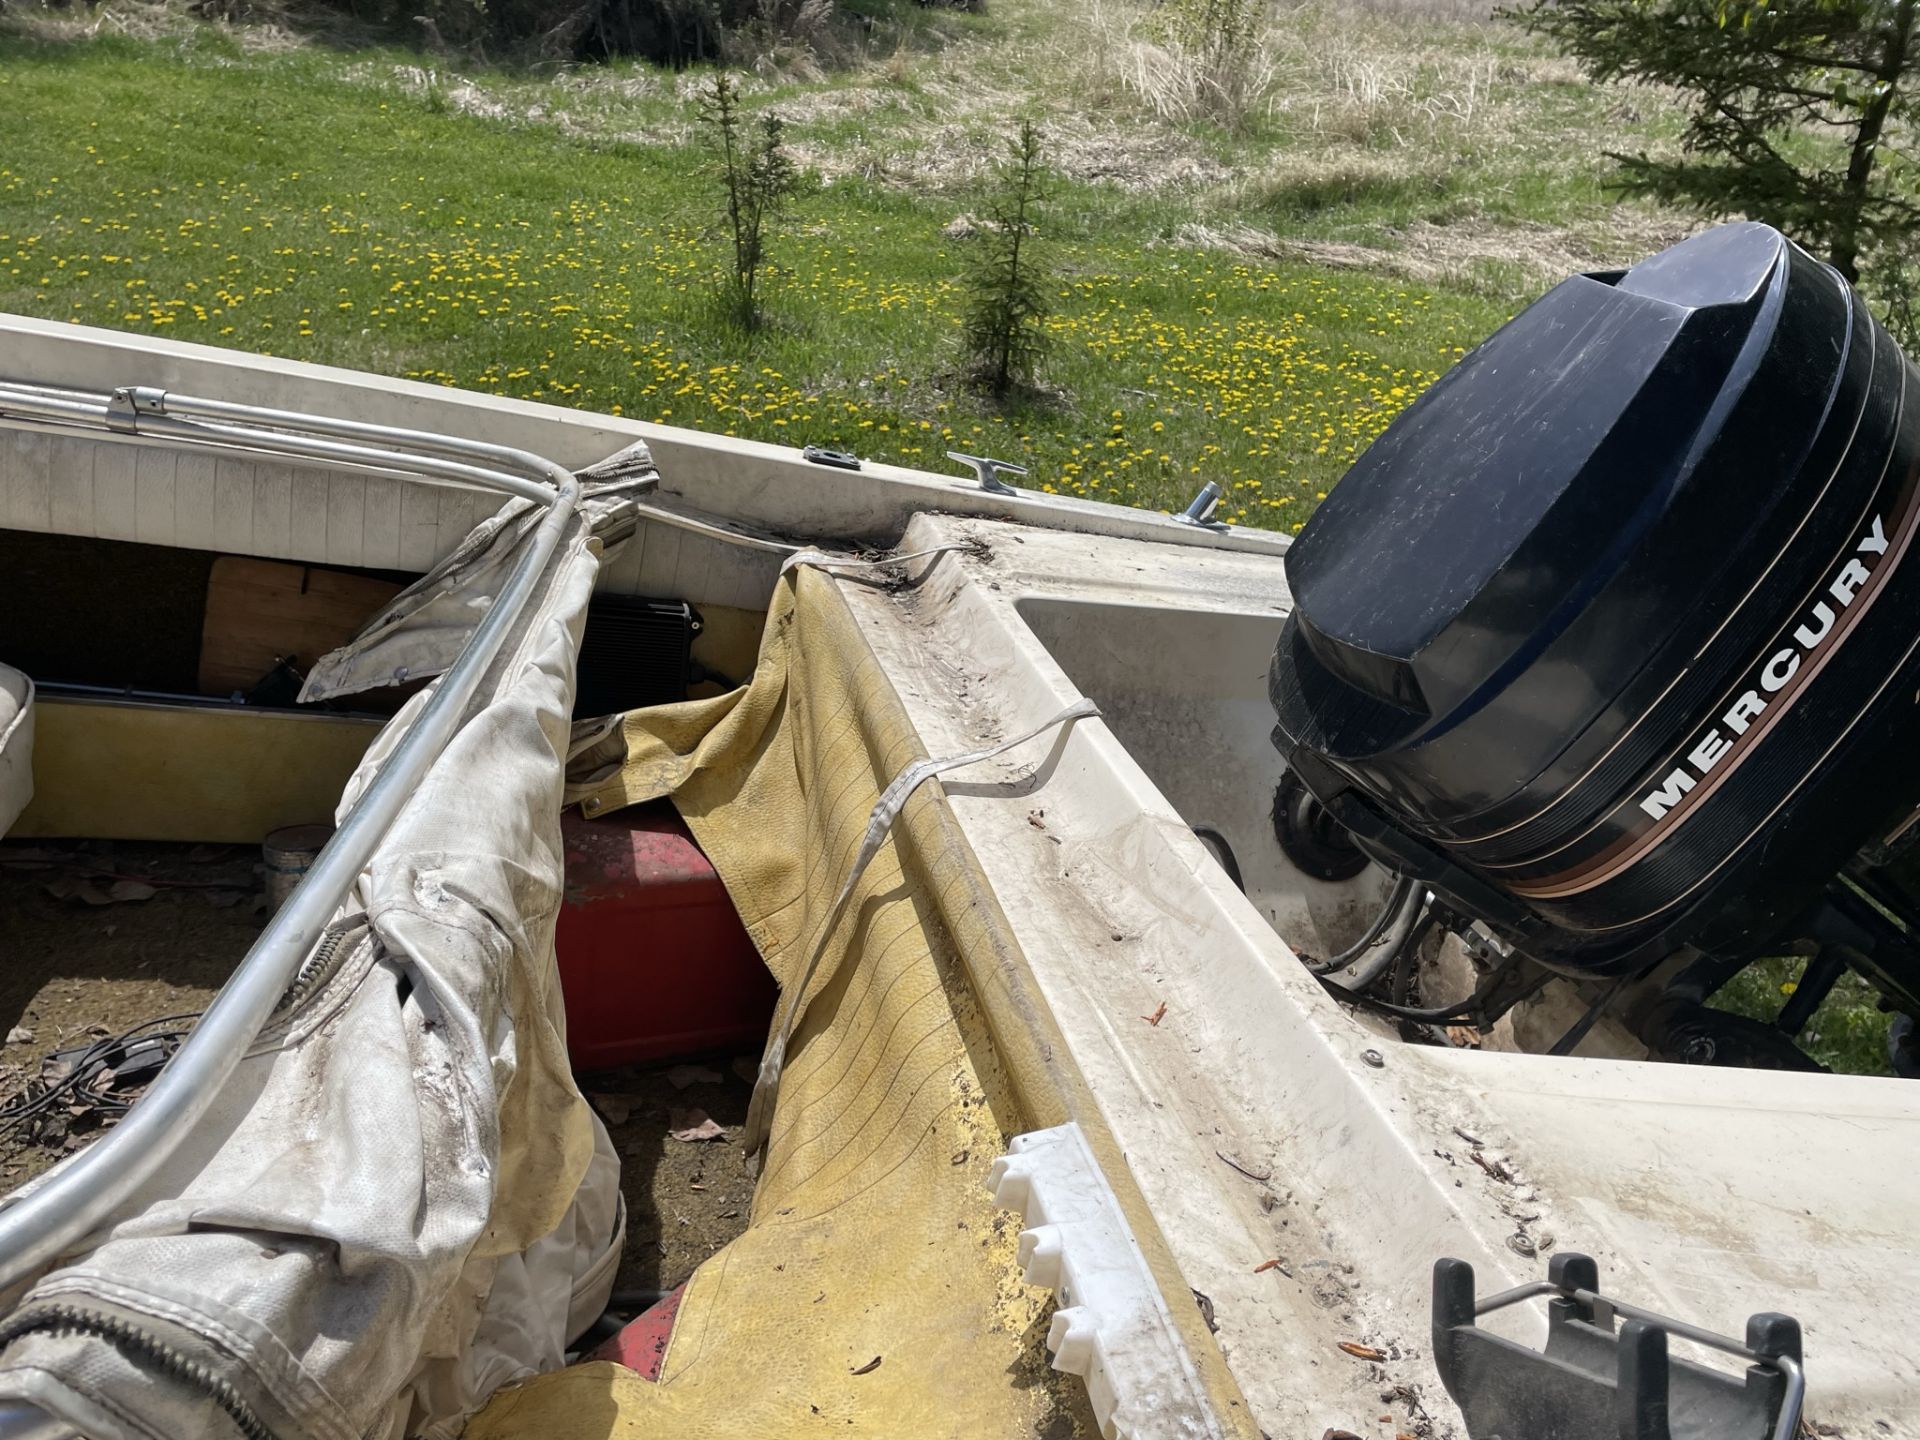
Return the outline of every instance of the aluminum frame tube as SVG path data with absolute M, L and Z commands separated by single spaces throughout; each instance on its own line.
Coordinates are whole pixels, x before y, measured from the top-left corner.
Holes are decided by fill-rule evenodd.
M 439 755 L 466 720 L 481 682 L 524 612 L 575 514 L 581 486 L 566 470 L 529 452 L 400 429 L 146 392 L 160 397 L 158 409 L 111 428 L 112 395 L 97 403 L 0 384 L 0 425 L 12 417 L 97 428 L 105 438 L 146 434 L 221 448 L 246 448 L 400 469 L 415 479 L 466 483 L 544 503 L 548 510 L 496 601 L 387 761 L 158 1078 L 121 1124 L 51 1174 L 38 1188 L 0 1209 L 0 1289 L 12 1288 L 67 1252 L 107 1218 L 174 1153 L 233 1075 L 331 918 Z M 331 433 L 492 462 L 487 466 L 321 438 Z M 201 423 L 166 413 L 170 408 L 218 414 L 235 424 Z
M 261 411 L 263 428 L 182 418 L 169 409 L 136 414 L 125 428 L 116 429 L 112 401 L 81 401 L 0 382 L 0 422 L 10 415 L 55 424 L 76 422 L 102 428 L 110 435 L 167 439 L 213 448 L 234 449 L 394 471 L 409 479 L 428 479 L 507 493 L 544 504 L 550 502 L 556 485 L 552 475 L 568 473 L 528 453 L 471 442 L 473 457 L 512 465 L 512 472 L 446 459 L 462 443 L 451 437 L 438 437 L 434 447 L 419 444 L 424 433 L 346 421 L 316 419 L 315 433 L 282 433 L 300 419 L 291 412 Z M 326 437 L 338 434 L 389 440 L 389 448 L 355 444 Z M 148 391 L 169 405 L 190 399 Z M 419 454 L 390 446 L 410 446 L 439 453 Z

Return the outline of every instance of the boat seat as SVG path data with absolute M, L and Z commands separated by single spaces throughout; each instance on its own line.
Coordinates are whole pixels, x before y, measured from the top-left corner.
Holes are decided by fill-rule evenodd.
M 4 835 L 33 796 L 32 759 L 35 690 L 32 680 L 19 670 L 0 663 L 0 835 Z

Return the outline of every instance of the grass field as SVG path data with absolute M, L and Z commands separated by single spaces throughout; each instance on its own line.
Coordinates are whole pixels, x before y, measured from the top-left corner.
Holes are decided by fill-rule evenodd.
M 543 74 L 428 65 L 412 54 L 187 22 L 168 10 L 124 11 L 125 23 L 18 22 L 0 34 L 0 111 L 14 117 L 0 159 L 0 308 L 233 346 L 938 468 L 955 445 L 1027 463 L 1043 488 L 1161 508 L 1182 504 L 1204 477 L 1230 487 L 1229 517 L 1290 530 L 1385 423 L 1456 357 L 1559 272 L 1629 254 L 1675 220 L 1610 204 L 1580 150 L 1610 122 L 1608 103 L 1503 27 L 1436 19 L 1417 48 L 1360 50 L 1352 29 L 1389 37 L 1397 28 L 1357 11 L 1296 11 L 1274 30 L 1264 100 L 1238 125 L 1162 112 L 1166 97 L 1124 67 L 1151 49 L 1114 16 L 1064 0 L 1007 0 L 984 17 L 939 11 L 888 37 L 887 53 L 749 82 L 750 101 L 788 116 L 794 148 L 820 181 L 781 227 L 766 331 L 746 337 L 724 322 L 710 297 L 720 261 L 715 184 L 695 150 L 698 74 L 619 64 Z M 1058 272 L 1043 396 L 1003 412 L 956 383 L 959 291 L 970 205 L 1015 114 L 1040 113 L 1058 174 L 1041 234 Z M 1554 147 L 1521 146 L 1527 116 L 1556 127 Z

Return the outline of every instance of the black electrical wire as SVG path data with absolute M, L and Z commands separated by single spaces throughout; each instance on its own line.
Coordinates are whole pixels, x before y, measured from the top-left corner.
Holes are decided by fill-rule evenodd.
M 108 1056 L 139 1039 L 158 1040 L 165 1046 L 176 1047 L 189 1031 L 191 1026 L 166 1031 L 158 1028 L 180 1022 L 197 1020 L 202 1012 L 189 1012 L 146 1020 L 115 1036 L 99 1038 L 73 1059 L 67 1074 L 37 1095 L 18 1097 L 0 1109 L 0 1139 L 8 1138 L 23 1125 L 52 1108 L 64 1095 L 76 1089 L 97 1072 Z M 88 1104 L 107 1113 L 124 1113 L 134 1102 L 109 1096 L 87 1095 Z
M 1431 1009 L 1405 1006 L 1354 993 L 1322 977 L 1322 984 L 1335 998 L 1365 1012 L 1390 1018 L 1430 1024 L 1480 1023 L 1498 1017 L 1485 1015 L 1485 1004 L 1503 982 L 1511 967 L 1519 962 L 1517 956 L 1498 967 L 1468 996 L 1450 1005 Z M 1550 972 L 1540 969 L 1525 985 L 1514 993 L 1499 1013 L 1536 993 L 1553 978 Z
M 1423 886 L 1409 883 L 1398 905 L 1391 909 L 1389 922 L 1370 947 L 1370 951 L 1341 969 L 1325 971 L 1320 977 L 1323 981 L 1354 992 L 1364 992 L 1398 963 L 1402 955 L 1418 947 L 1432 926 L 1426 911 L 1427 897 Z
M 1396 877 L 1395 884 L 1389 892 L 1380 910 L 1361 937 L 1346 949 L 1323 961 L 1307 962 L 1307 967 L 1314 975 L 1322 977 L 1349 967 L 1379 941 L 1415 892 L 1415 882 L 1405 877 Z

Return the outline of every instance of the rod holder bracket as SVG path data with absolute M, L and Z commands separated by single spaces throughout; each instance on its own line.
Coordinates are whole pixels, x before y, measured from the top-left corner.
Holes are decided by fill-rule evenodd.
M 1176 522 L 1217 531 L 1224 531 L 1230 528 L 1226 523 L 1215 518 L 1225 492 L 1217 482 L 1208 479 L 1184 511 L 1172 517 Z

